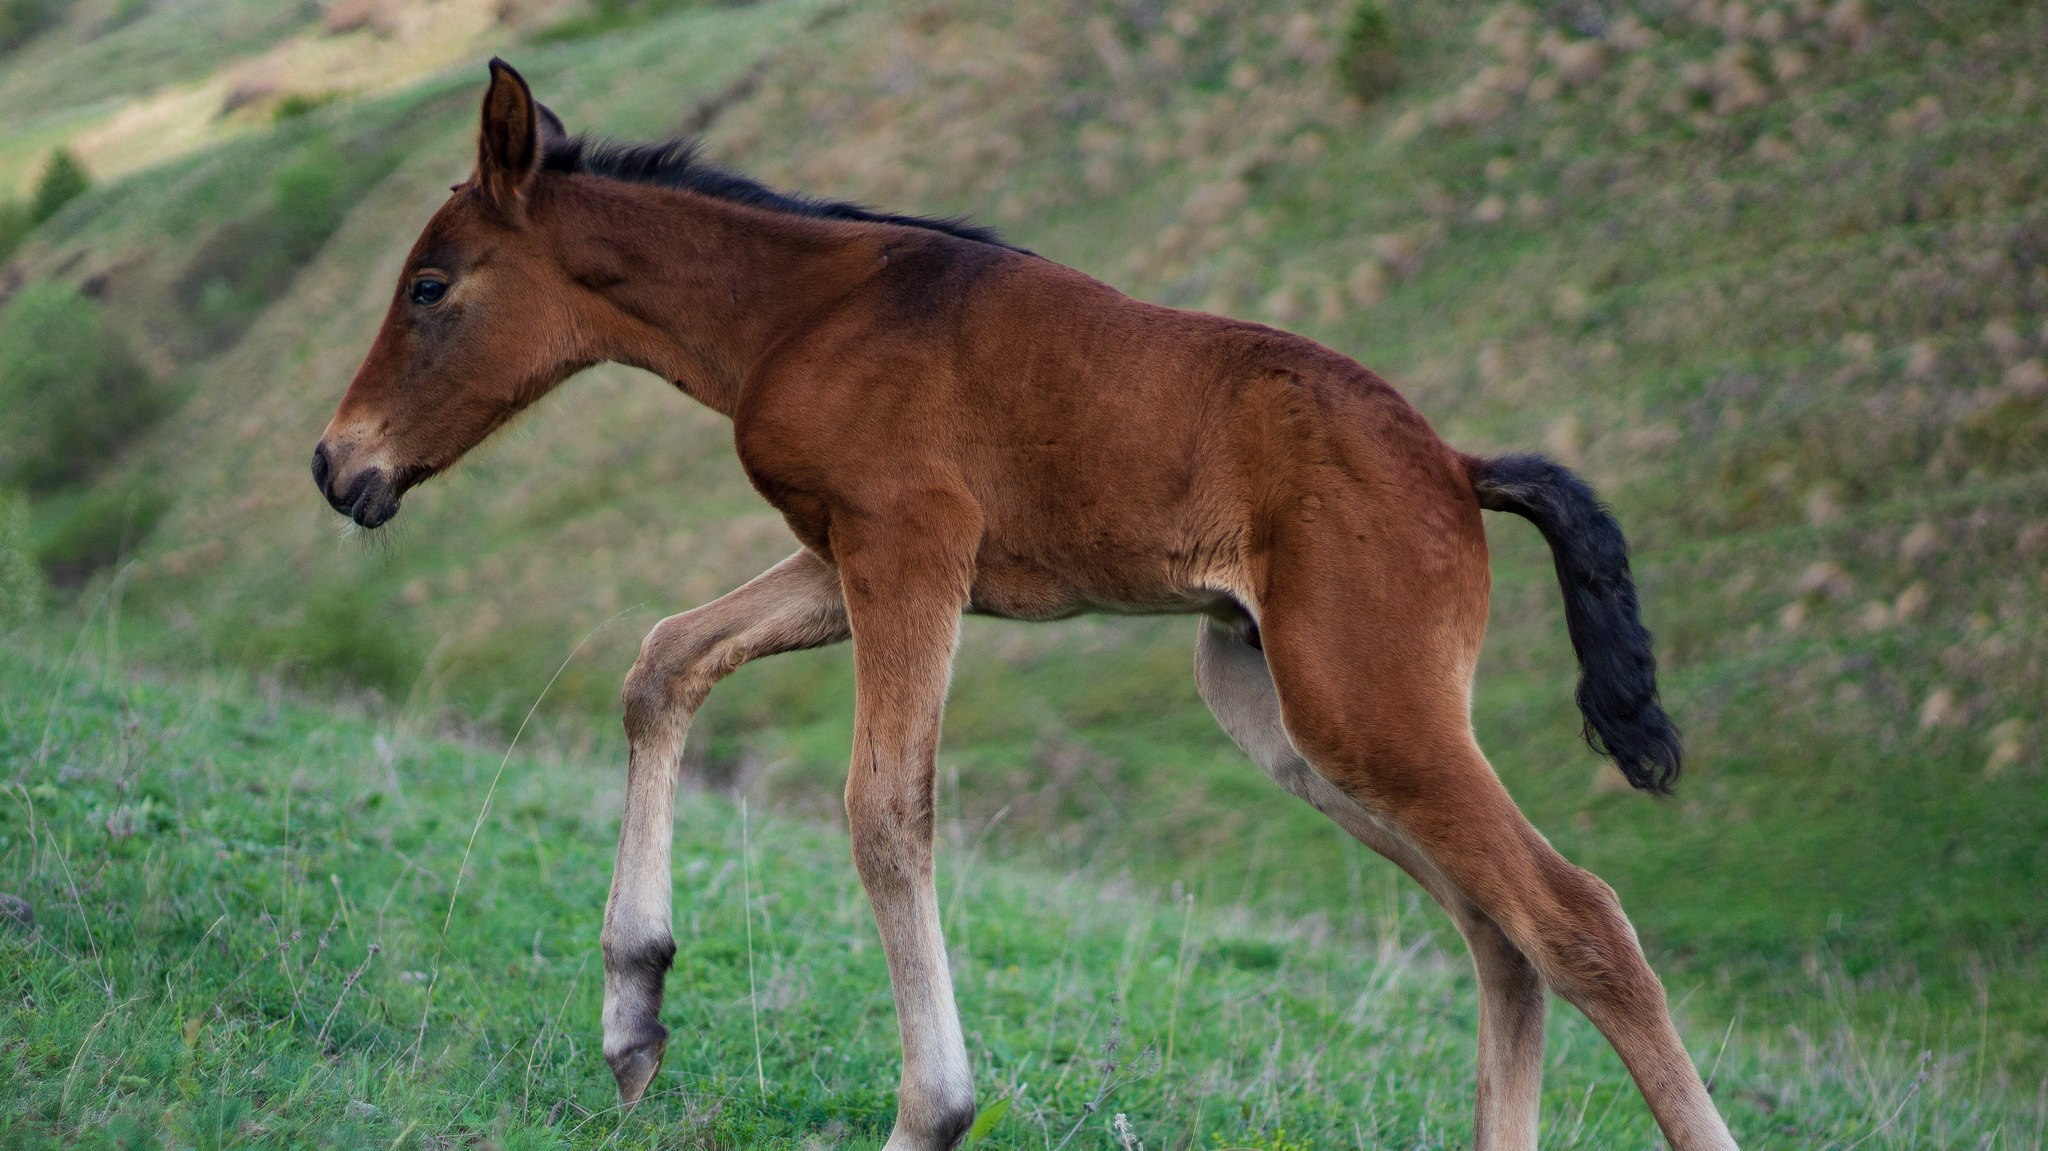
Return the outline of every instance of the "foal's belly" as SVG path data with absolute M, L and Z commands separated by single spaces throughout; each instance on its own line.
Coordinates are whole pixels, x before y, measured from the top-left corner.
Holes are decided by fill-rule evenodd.
M 1073 565 L 1077 570 L 1056 570 L 1049 565 L 985 549 L 978 558 L 968 609 L 977 614 L 1027 621 L 1057 620 L 1087 613 L 1138 614 L 1176 614 L 1206 611 L 1231 598 L 1220 590 L 1176 579 L 1161 565 L 1158 571 L 1105 570 L 1085 563 Z

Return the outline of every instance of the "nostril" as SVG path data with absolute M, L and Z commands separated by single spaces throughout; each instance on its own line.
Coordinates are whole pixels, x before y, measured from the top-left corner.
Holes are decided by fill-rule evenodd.
M 323 493 L 327 491 L 332 469 L 328 451 L 324 442 L 316 446 L 312 462 L 312 474 L 317 486 Z

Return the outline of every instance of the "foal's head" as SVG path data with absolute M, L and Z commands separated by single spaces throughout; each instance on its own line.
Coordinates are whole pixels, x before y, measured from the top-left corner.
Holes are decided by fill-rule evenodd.
M 575 284 L 561 266 L 549 238 L 529 221 L 544 150 L 562 138 L 561 122 L 534 100 L 524 80 L 502 61 L 491 61 L 492 82 L 483 103 L 477 168 L 430 220 L 407 258 L 383 325 L 313 454 L 313 477 L 331 506 L 364 527 L 376 528 L 392 518 L 406 489 L 445 468 L 530 403 L 594 359 L 578 339 Z

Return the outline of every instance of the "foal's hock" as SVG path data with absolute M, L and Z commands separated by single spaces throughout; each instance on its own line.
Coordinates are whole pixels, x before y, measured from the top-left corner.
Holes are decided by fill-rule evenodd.
M 687 143 L 632 148 L 568 135 L 509 66 L 493 61 L 475 172 L 430 219 L 410 254 L 382 327 L 315 452 L 314 477 L 333 508 L 372 528 L 397 515 L 402 497 L 581 368 L 611 360 L 650 370 L 733 420 L 740 463 L 802 547 L 729 596 L 661 622 L 647 638 L 623 691 L 631 757 L 616 870 L 604 922 L 604 1051 L 626 1103 L 643 1096 L 668 1040 L 659 1009 L 672 956 L 670 858 L 673 799 L 688 725 L 715 683 L 750 659 L 852 639 L 857 682 L 855 739 L 845 798 L 855 862 L 871 901 L 891 972 L 904 1058 L 891 1151 L 948 1149 L 975 1115 L 973 1081 L 953 998 L 933 884 L 933 759 L 961 613 L 1045 621 L 1093 611 L 1199 615 L 1195 670 L 1202 696 L 1235 740 L 1265 771 L 1406 871 L 1446 908 L 1470 946 L 1481 986 L 1476 1146 L 1534 1148 L 1547 986 L 1583 1011 L 1620 1053 L 1673 1148 L 1734 1146 L 1668 1017 L 1664 994 L 1610 888 L 1560 857 L 1520 814 L 1474 742 L 1468 709 L 1490 592 L 1482 507 L 1531 518 L 1555 551 L 1589 736 L 1639 788 L 1664 791 L 1679 772 L 1679 740 L 1662 712 L 1619 527 L 1577 476 L 1536 456 L 1480 461 L 1450 449 L 1390 385 L 1348 358 L 1294 334 L 1147 304 L 960 221 L 906 217 L 775 191 L 704 162 Z

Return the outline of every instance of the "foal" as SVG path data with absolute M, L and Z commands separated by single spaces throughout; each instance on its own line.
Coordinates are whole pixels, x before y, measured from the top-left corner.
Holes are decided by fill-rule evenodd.
M 741 464 L 803 546 L 748 585 L 653 629 L 623 689 L 630 756 L 620 847 L 604 925 L 604 1052 L 626 1103 L 640 1099 L 659 1067 L 667 1036 L 658 1014 L 672 956 L 670 854 L 674 789 L 689 721 L 717 681 L 751 659 L 854 639 L 855 740 L 845 797 L 854 860 L 871 901 L 890 968 L 904 1059 L 891 1151 L 943 1151 L 961 1138 L 976 1110 L 933 889 L 933 770 L 944 698 L 962 612 L 1044 621 L 1091 611 L 1198 614 L 1197 683 L 1224 729 L 1274 778 L 1409 873 L 1445 907 L 1470 946 L 1481 987 L 1476 1147 L 1534 1148 L 1547 986 L 1581 1009 L 1617 1049 L 1674 1149 L 1734 1147 L 1668 1017 L 1664 994 L 1610 888 L 1560 857 L 1524 819 L 1476 746 L 1468 710 L 1490 593 L 1482 507 L 1528 517 L 1550 541 L 1582 670 L 1578 696 L 1589 734 L 1638 788 L 1663 792 L 1679 771 L 1679 741 L 1657 703 L 1650 638 L 1640 625 L 1620 529 L 1581 480 L 1539 457 L 1482 460 L 1455 452 L 1384 380 L 1305 338 L 1252 324 L 1148 305 L 970 226 L 781 195 L 700 162 L 687 146 L 622 147 L 569 136 L 510 67 L 493 60 L 475 172 L 431 219 L 411 252 L 382 328 L 314 453 L 313 476 L 333 508 L 374 529 L 397 513 L 400 498 L 578 370 L 608 360 L 645 368 L 733 420 Z

